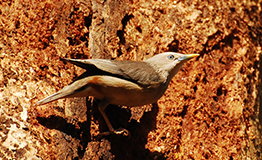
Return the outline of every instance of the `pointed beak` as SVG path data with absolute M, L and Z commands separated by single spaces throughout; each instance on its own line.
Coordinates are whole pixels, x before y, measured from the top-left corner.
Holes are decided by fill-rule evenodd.
M 178 58 L 179 61 L 188 60 L 194 57 L 196 57 L 200 55 L 198 54 L 186 54 Z

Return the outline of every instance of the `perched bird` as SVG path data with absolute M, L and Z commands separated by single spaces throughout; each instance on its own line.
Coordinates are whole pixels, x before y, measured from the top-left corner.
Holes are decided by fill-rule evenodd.
M 36 105 L 41 105 L 63 98 L 92 96 L 100 100 L 98 104 L 98 108 L 102 115 L 110 131 L 103 134 L 107 135 L 111 133 L 120 134 L 128 134 L 128 131 L 124 129 L 114 130 L 104 111 L 108 104 L 129 106 L 127 107 L 141 106 L 146 104 L 155 103 L 165 92 L 171 80 L 180 69 L 184 63 L 193 57 L 199 56 L 199 54 L 183 54 L 172 52 L 166 52 L 154 56 L 144 61 L 123 61 L 100 59 L 88 59 L 84 60 L 76 59 L 70 59 L 64 58 L 63 60 L 67 61 L 77 66 L 87 70 L 73 82 L 56 93 L 36 103 Z

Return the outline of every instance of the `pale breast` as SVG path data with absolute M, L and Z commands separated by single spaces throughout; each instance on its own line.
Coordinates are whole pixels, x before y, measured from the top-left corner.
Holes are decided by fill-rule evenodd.
M 90 86 L 89 91 L 93 90 L 90 92 L 90 96 L 93 96 L 99 99 L 104 99 L 108 100 L 111 104 L 119 105 L 123 105 L 131 107 L 134 106 L 139 106 L 147 104 L 156 102 L 163 94 L 166 88 L 167 87 L 158 87 L 154 89 L 150 88 L 151 89 L 145 88 L 144 88 L 132 82 L 118 78 L 110 76 L 90 76 L 89 79 L 88 85 Z

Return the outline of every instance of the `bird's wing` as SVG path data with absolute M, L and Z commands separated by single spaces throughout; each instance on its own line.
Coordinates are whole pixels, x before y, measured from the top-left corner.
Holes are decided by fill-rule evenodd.
M 85 76 L 90 75 L 88 76 L 95 75 L 109 75 L 124 79 L 135 83 L 141 85 L 145 86 L 149 86 L 155 84 L 161 83 L 164 81 L 163 79 L 155 69 L 146 62 L 134 61 L 117 61 L 113 60 L 97 59 L 89 59 L 85 60 L 73 59 L 63 59 L 86 70 L 85 75 Z
M 113 76 L 124 79 L 129 80 L 130 80 L 130 77 L 122 72 L 122 70 L 115 64 L 110 60 L 102 59 L 88 59 L 84 60 L 78 59 L 69 59 L 65 58 L 63 59 L 73 64 L 86 70 L 88 70 L 79 77 L 76 79 L 81 79 L 87 76 L 100 75 L 106 75 Z
M 96 75 L 120 75 L 124 77 L 124 78 L 128 78 L 127 76 L 123 75 L 121 69 L 110 60 L 102 59 L 84 59 L 86 60 L 78 59 L 74 59 L 62 58 L 62 60 L 66 60 L 66 61 L 71 63 L 86 70 L 87 70 L 88 73 L 85 73 L 89 75 L 89 76 Z
M 140 85 L 147 86 L 153 85 L 157 84 L 162 83 L 165 81 L 155 69 L 149 63 L 142 61 L 113 61 L 111 62 L 115 64 L 121 69 L 122 73 L 123 74 L 124 74 L 130 78 L 133 81 Z

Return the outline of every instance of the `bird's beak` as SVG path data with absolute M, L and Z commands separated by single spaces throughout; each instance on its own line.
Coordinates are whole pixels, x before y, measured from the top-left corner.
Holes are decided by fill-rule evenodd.
M 199 54 L 186 54 L 178 58 L 179 61 L 187 60 L 192 58 L 195 57 L 199 56 Z

